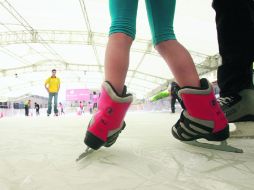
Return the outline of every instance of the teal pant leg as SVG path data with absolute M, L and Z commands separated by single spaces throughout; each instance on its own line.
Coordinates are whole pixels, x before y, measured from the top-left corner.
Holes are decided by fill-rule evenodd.
M 175 40 L 176 38 L 174 32 L 173 24 L 174 18 L 176 0 L 146 0 L 147 13 L 150 27 L 152 35 L 153 40 L 153 44 L 156 45 L 161 42 L 163 41 L 170 40 Z
M 136 18 L 137 14 L 138 0 L 109 0 L 109 5 L 111 20 L 111 25 L 109 34 L 118 33 L 123 33 L 135 39 L 136 29 Z

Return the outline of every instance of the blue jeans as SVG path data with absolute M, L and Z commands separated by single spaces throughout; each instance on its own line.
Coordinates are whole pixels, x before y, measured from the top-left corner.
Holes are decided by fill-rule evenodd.
M 52 99 L 54 96 L 54 113 L 57 114 L 58 112 L 57 106 L 58 102 L 58 93 L 49 93 L 48 106 L 47 114 L 51 114 L 52 106 Z

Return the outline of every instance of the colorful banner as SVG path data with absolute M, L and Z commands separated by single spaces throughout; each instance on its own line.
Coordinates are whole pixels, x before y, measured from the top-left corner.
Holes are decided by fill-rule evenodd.
M 66 100 L 69 101 L 89 101 L 90 99 L 90 95 L 91 91 L 88 89 L 69 89 L 67 90 L 66 91 Z

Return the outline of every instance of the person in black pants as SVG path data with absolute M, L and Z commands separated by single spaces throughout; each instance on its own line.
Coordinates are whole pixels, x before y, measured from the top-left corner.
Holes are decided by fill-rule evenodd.
M 171 84 L 170 92 L 171 96 L 171 112 L 174 113 L 175 113 L 175 105 L 177 99 L 179 102 L 178 97 L 177 93 L 180 87 L 178 86 L 176 82 L 173 81 Z
M 40 108 L 39 103 L 38 105 L 35 101 L 35 106 L 34 104 L 35 108 L 37 117 L 39 115 L 41 114 L 39 112 Z
M 254 0 L 213 0 L 213 7 L 216 13 L 216 22 L 219 50 L 222 60 L 222 65 L 218 67 L 217 76 L 217 80 L 220 91 L 220 97 L 218 100 L 229 122 L 246 121 L 254 121 L 254 97 L 253 74 L 254 50 Z

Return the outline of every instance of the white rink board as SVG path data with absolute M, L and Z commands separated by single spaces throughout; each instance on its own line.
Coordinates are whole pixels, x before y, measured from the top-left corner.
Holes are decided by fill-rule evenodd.
M 71 115 L 47 118 L 46 116 L 36 117 L 7 117 L 0 119 L 0 190 L 98 190 L 177 190 L 223 190 L 254 189 L 254 141 L 250 139 L 228 139 L 229 144 L 244 149 L 244 154 L 231 153 L 204 149 L 187 145 L 174 139 L 171 134 L 171 127 L 176 121 L 180 114 L 160 113 L 145 113 L 129 112 L 126 118 L 127 128 L 121 133 L 117 143 L 110 148 L 103 148 L 77 163 L 76 158 L 84 151 L 83 136 L 91 115 L 79 116 Z

